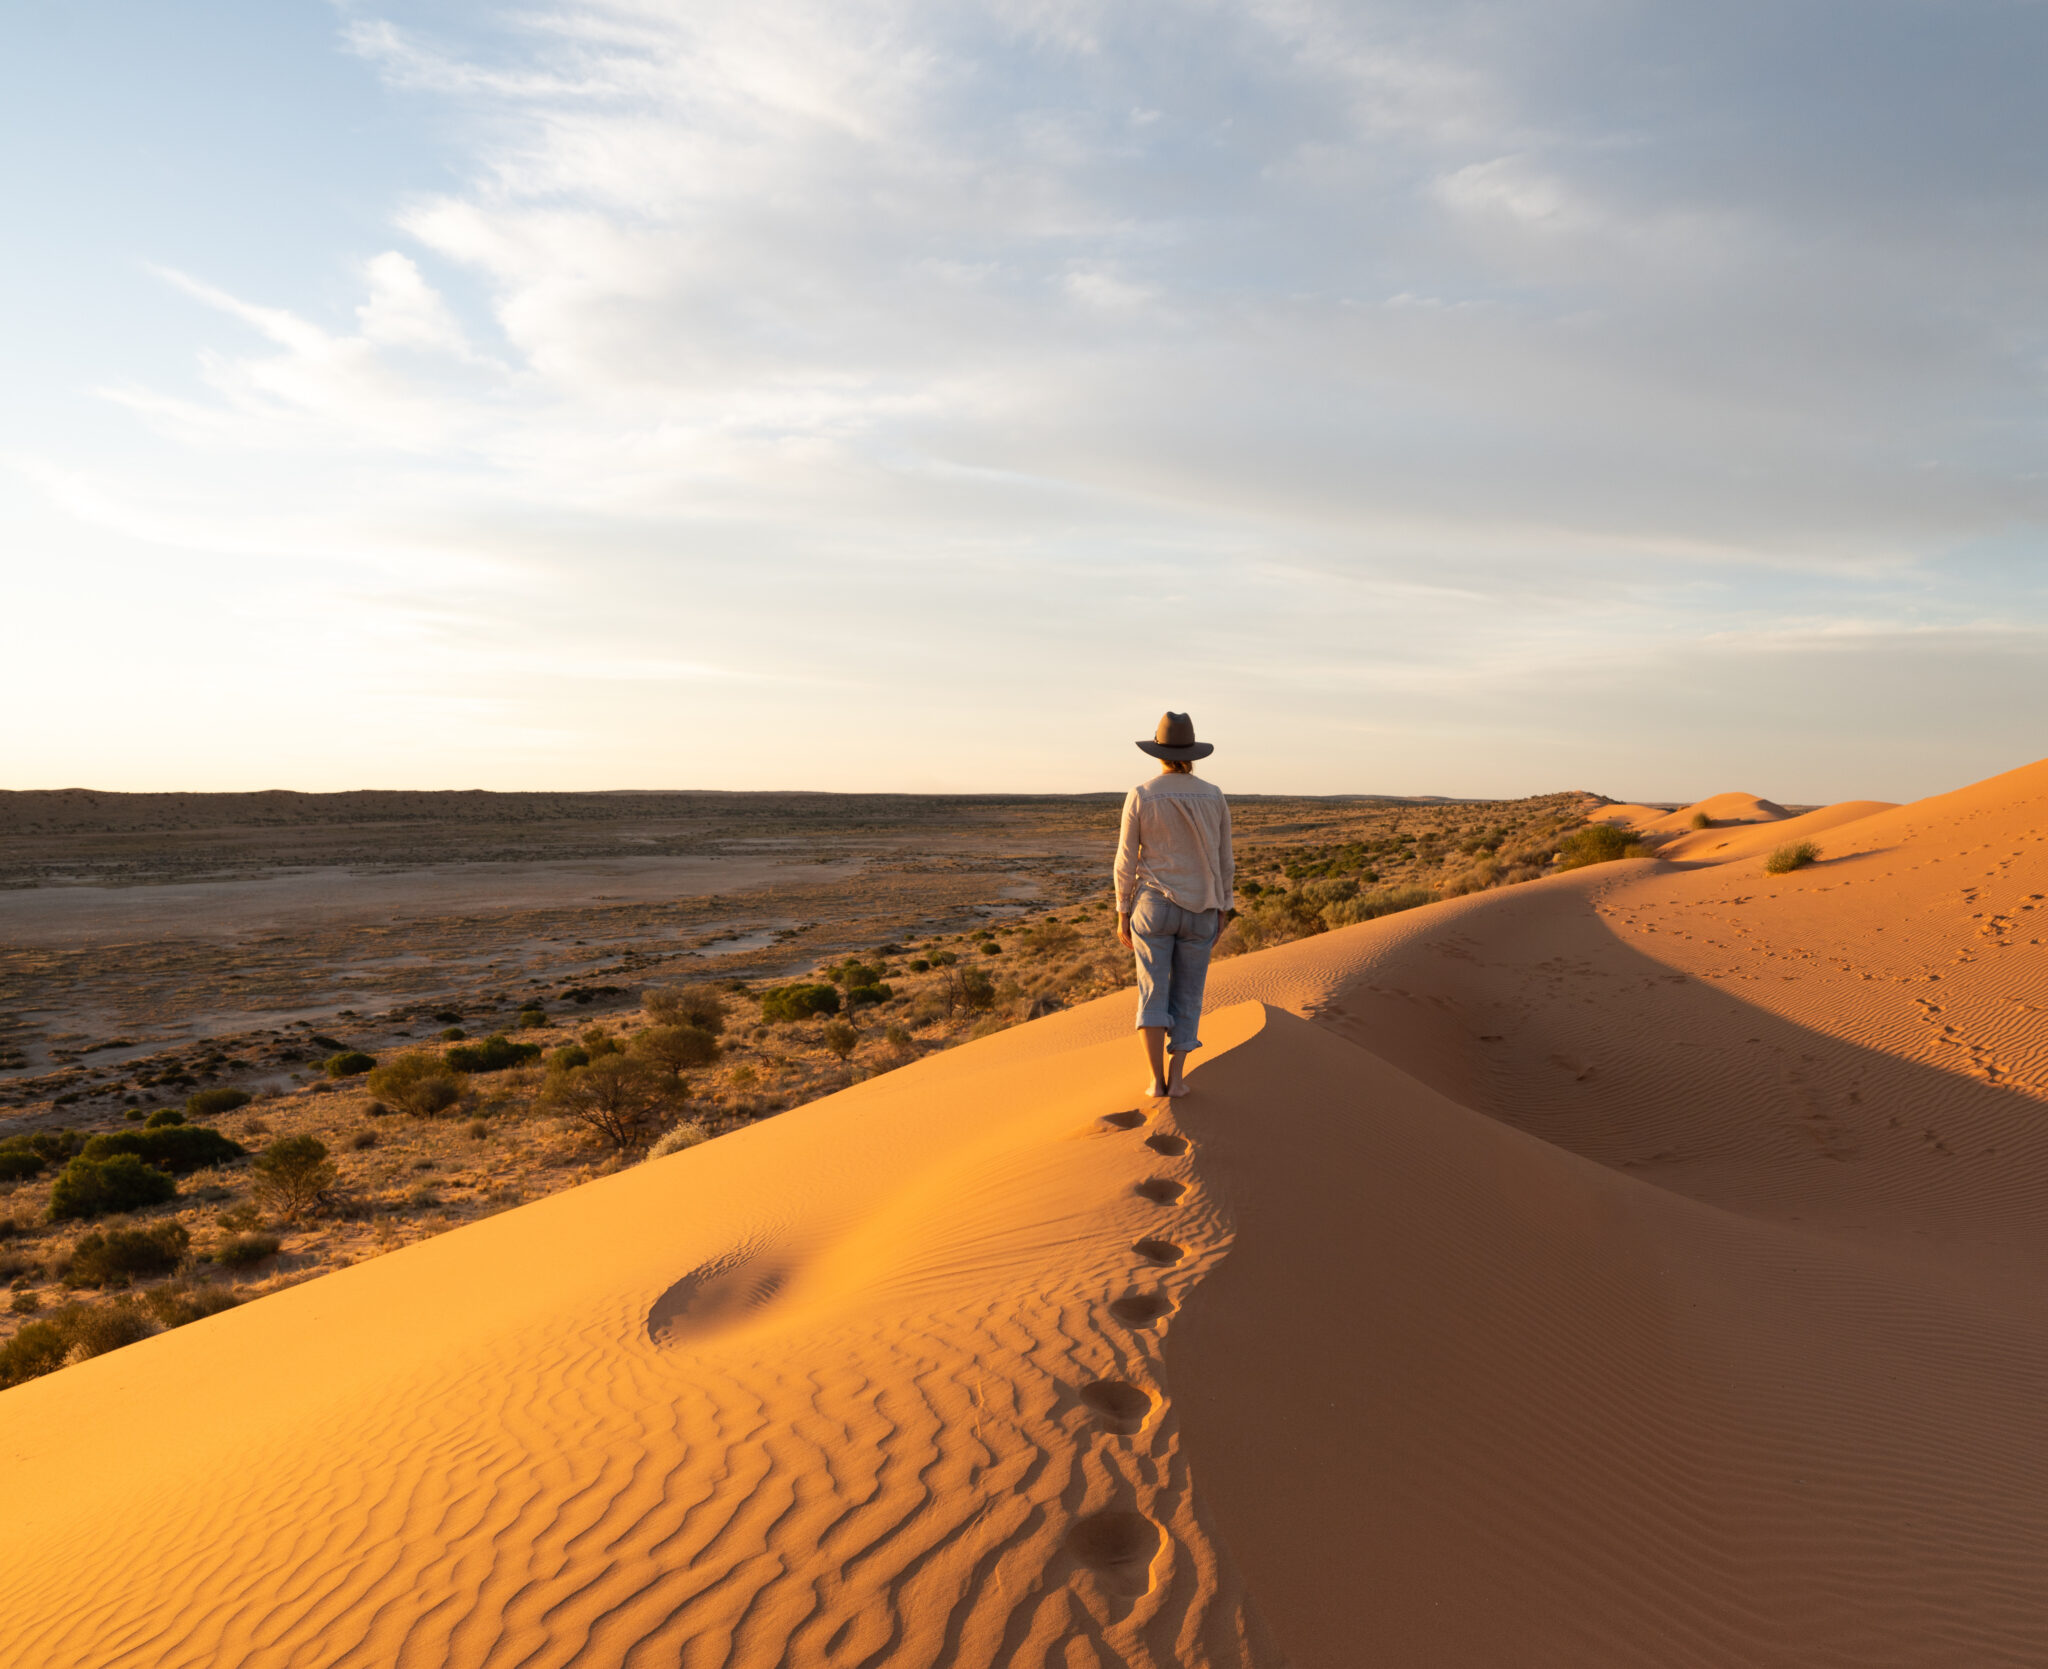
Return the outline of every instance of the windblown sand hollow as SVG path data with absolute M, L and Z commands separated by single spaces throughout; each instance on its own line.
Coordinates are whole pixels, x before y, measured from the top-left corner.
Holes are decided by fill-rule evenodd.
M 1124 995 L 942 1054 L 777 1119 L 71 1368 L 0 1396 L 9 1507 L 0 1531 L 0 1655 L 18 1665 L 949 1664 L 1958 1665 L 2048 1659 L 2048 1339 L 2039 1327 L 2048 1241 L 2047 763 L 1907 807 L 1847 806 L 1678 833 L 1665 852 L 1430 907 L 1218 965 L 1193 1097 L 1139 1105 Z M 1822 863 L 1766 878 L 1764 852 L 1820 833 Z

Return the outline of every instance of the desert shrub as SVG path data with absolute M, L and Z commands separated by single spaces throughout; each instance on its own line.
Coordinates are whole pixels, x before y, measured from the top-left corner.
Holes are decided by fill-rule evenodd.
M 541 1095 L 541 1105 L 591 1129 L 617 1150 L 625 1151 L 645 1146 L 657 1134 L 684 1093 L 676 1079 L 636 1057 L 612 1054 L 563 1072 L 551 1074 Z
M 1778 847 L 1766 859 L 1764 867 L 1766 874 L 1781 875 L 1814 863 L 1820 856 L 1820 848 L 1810 840 Z
M 51 1221 L 93 1218 L 107 1213 L 124 1212 L 166 1201 L 176 1196 L 176 1185 L 171 1177 L 133 1153 L 122 1152 L 102 1158 L 73 1158 L 53 1184 L 48 1211 Z
M 263 1208 L 290 1223 L 320 1202 L 336 1180 L 336 1168 L 327 1160 L 327 1148 L 317 1137 L 303 1134 L 279 1138 L 253 1160 L 253 1192 Z
M 12 1294 L 9 1305 L 10 1313 L 18 1315 L 33 1315 L 40 1310 L 40 1299 L 38 1294 L 32 1291 L 22 1291 Z
M 171 1273 L 184 1258 L 191 1239 L 183 1225 L 170 1220 L 145 1229 L 95 1231 L 84 1235 L 73 1249 L 64 1277 L 67 1287 L 96 1287 L 127 1284 L 133 1278 Z
M 541 1057 L 543 1050 L 539 1044 L 515 1043 L 501 1034 L 492 1034 L 481 1043 L 461 1045 L 447 1051 L 445 1061 L 448 1068 L 459 1072 L 482 1073 L 501 1071 Z
M 994 983 L 988 974 L 980 969 L 969 966 L 955 968 L 947 974 L 948 993 L 956 1006 L 972 1013 L 986 1012 L 994 1003 L 996 994 Z
M 763 1020 L 778 1022 L 798 1021 L 820 1014 L 836 1014 L 840 1007 L 840 994 L 832 984 L 798 982 L 770 988 L 760 995 Z
M 1557 869 L 1563 871 L 1621 859 L 1648 856 L 1648 850 L 1627 830 L 1612 824 L 1591 824 L 1574 831 L 1559 844 Z
M 238 1306 L 241 1301 L 233 1292 L 222 1286 L 192 1286 L 181 1283 L 169 1283 L 144 1294 L 143 1305 L 166 1328 L 179 1327 Z
M 87 1359 L 138 1341 L 151 1333 L 151 1323 L 140 1307 L 127 1300 L 113 1304 L 65 1306 L 45 1319 L 25 1325 L 0 1351 L 0 1386 L 12 1385 L 51 1372 L 72 1361 Z
M 825 968 L 823 972 L 825 978 L 850 990 L 857 987 L 872 985 L 882 977 L 882 970 L 878 967 L 850 958 L 842 962 Z
M 1695 811 L 1689 821 L 1689 827 L 1695 831 L 1701 831 L 1714 827 L 1713 821 L 1705 812 Z
M 276 1256 L 282 1245 L 280 1237 L 272 1233 L 244 1232 L 228 1236 L 216 1244 L 211 1255 L 214 1262 L 222 1267 L 237 1270 L 247 1268 Z
M 633 1039 L 631 1053 L 671 1076 L 678 1076 L 688 1069 L 707 1066 L 718 1060 L 721 1050 L 716 1037 L 708 1031 L 688 1024 L 662 1024 L 647 1028 Z
M 472 1139 L 479 1141 L 487 1139 L 490 1133 L 490 1124 L 482 1118 L 471 1119 L 467 1127 L 467 1132 Z
M 709 1132 L 702 1124 L 694 1121 L 681 1121 L 670 1127 L 650 1147 L 646 1155 L 648 1159 L 660 1158 L 699 1145 L 709 1139 Z
M 828 1024 L 820 1034 L 820 1042 L 829 1052 L 842 1061 L 849 1058 L 860 1042 L 860 1033 L 844 1020 L 835 1020 Z
M 885 1040 L 890 1046 L 899 1050 L 909 1049 L 913 1046 L 914 1040 L 910 1031 L 901 1025 L 892 1025 L 885 1031 Z
M 368 1054 L 358 1050 L 345 1050 L 329 1056 L 323 1063 L 323 1070 L 329 1078 L 342 1078 L 361 1075 L 372 1070 L 377 1064 L 374 1058 Z
M 643 1008 L 657 1024 L 691 1026 L 716 1036 L 723 1031 L 728 1011 L 726 996 L 715 985 L 698 983 L 674 987 L 650 989 L 642 995 Z
M 1266 893 L 1240 910 L 1230 932 L 1242 949 L 1254 951 L 1299 939 L 1326 930 L 1322 912 L 1329 904 L 1317 904 L 1299 892 L 1277 890 Z
M 175 1109 L 165 1108 L 149 1113 L 144 1121 L 145 1129 L 155 1129 L 173 1125 L 180 1125 L 187 1122 L 185 1112 Z M 244 1095 L 243 1100 L 249 1099 Z M 231 1092 L 238 1094 L 242 1092 Z
M 184 1111 L 191 1118 L 213 1118 L 247 1104 L 254 1098 L 247 1092 L 237 1088 L 224 1087 L 197 1091 L 187 1098 Z M 150 1124 L 177 1122 L 183 1121 L 160 1114 L 151 1115 Z
M 515 1029 L 527 1030 L 545 1027 L 549 1023 L 544 1009 L 538 1006 L 530 1006 L 520 1010 L 515 1020 Z
M 19 1181 L 38 1175 L 46 1166 L 42 1156 L 25 1146 L 20 1147 L 6 1146 L 0 1148 L 0 1181 Z
M 380 1143 L 377 1131 L 365 1129 L 358 1131 L 351 1136 L 348 1142 L 349 1148 L 354 1151 L 366 1151 L 374 1149 Z
M 453 1065 L 428 1050 L 408 1050 L 374 1069 L 367 1078 L 368 1087 L 378 1098 L 416 1116 L 430 1116 L 445 1110 L 461 1099 L 462 1083 Z
M 81 1157 L 91 1160 L 103 1160 L 118 1154 L 130 1154 L 157 1168 L 180 1175 L 240 1158 L 248 1151 L 241 1144 L 210 1128 L 180 1123 L 135 1131 L 118 1131 L 93 1136 L 85 1143 Z
M 1426 889 L 1412 886 L 1384 889 L 1361 893 L 1326 906 L 1320 914 L 1325 926 L 1332 929 L 1351 925 L 1436 902 L 1436 895 Z
M 923 973 L 930 970 L 932 963 L 927 958 L 914 958 L 909 964 L 910 970 L 914 973 Z
M 591 1057 L 589 1051 L 578 1044 L 571 1043 L 560 1046 L 546 1056 L 547 1067 L 550 1072 L 565 1071 L 589 1064 Z
M 448 1026 L 436 1034 L 438 1040 L 446 1042 L 458 1042 L 466 1040 L 468 1034 L 461 1026 Z
M 623 1046 L 603 1024 L 592 1024 L 579 1035 L 578 1042 L 592 1059 L 603 1055 L 621 1052 Z
M 847 990 L 846 999 L 849 1007 L 877 1005 L 891 1000 L 894 994 L 892 988 L 887 983 L 875 982 L 851 987 Z

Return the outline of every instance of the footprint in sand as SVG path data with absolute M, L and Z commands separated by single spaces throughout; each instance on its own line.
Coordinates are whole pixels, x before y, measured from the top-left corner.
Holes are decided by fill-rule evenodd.
M 1085 1516 L 1072 1524 L 1065 1542 L 1070 1553 L 1117 1591 L 1128 1594 L 1143 1594 L 1150 1586 L 1150 1566 L 1164 1542 L 1160 1527 L 1142 1514 L 1125 1510 L 1110 1510 Z
M 1186 1193 L 1186 1184 L 1173 1179 L 1160 1177 L 1147 1179 L 1135 1185 L 1135 1192 L 1145 1199 L 1162 1206 L 1174 1204 Z
M 1183 1248 L 1169 1241 L 1149 1237 L 1136 1241 L 1131 1249 L 1151 1263 L 1162 1265 L 1176 1264 L 1186 1255 Z
M 1175 1157 L 1183 1155 L 1188 1151 L 1188 1142 L 1179 1136 L 1164 1133 L 1154 1135 L 1146 1139 L 1145 1146 L 1164 1156 Z
M 1110 1315 L 1119 1322 L 1130 1327 L 1148 1326 L 1169 1314 L 1172 1306 L 1166 1297 L 1158 1293 L 1133 1291 L 1111 1302 L 1108 1307 Z
M 1136 1129 L 1146 1121 L 1146 1115 L 1139 1110 L 1134 1109 L 1105 1115 L 1102 1122 L 1120 1130 Z
M 1105 1378 L 1085 1386 L 1079 1393 L 1081 1402 L 1105 1425 L 1114 1431 L 1125 1434 L 1137 1433 L 1154 1407 L 1154 1399 L 1148 1392 L 1126 1381 Z

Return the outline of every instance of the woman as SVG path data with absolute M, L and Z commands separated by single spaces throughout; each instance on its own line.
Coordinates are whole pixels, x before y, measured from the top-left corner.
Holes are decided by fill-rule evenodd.
M 1182 1077 L 1187 1055 L 1201 1046 L 1198 1029 L 1210 952 L 1233 907 L 1234 869 L 1229 808 L 1219 788 L 1192 775 L 1193 762 L 1212 754 L 1214 746 L 1197 742 L 1189 715 L 1169 712 L 1161 718 L 1153 740 L 1137 742 L 1139 749 L 1163 762 L 1160 774 L 1130 790 L 1125 803 L 1114 873 L 1120 942 L 1135 953 L 1139 998 L 1138 1019 L 1151 1072 L 1148 1097 L 1185 1095 Z

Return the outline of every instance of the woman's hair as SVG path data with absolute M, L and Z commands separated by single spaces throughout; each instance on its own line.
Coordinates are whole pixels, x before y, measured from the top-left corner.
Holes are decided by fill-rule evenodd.
M 1192 774 L 1194 761 L 1190 760 L 1169 760 L 1161 762 L 1165 771 L 1181 774 Z

